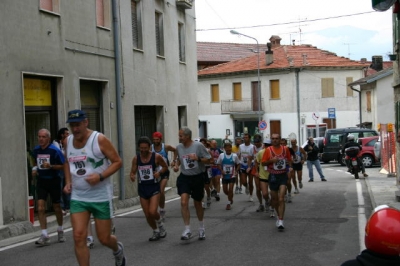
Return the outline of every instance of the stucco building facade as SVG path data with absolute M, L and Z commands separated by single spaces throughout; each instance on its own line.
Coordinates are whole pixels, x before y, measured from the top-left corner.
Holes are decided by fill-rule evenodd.
M 7 125 L 0 139 L 1 150 L 0 185 L 0 225 L 28 219 L 28 196 L 34 194 L 29 176 L 30 169 L 28 154 L 37 143 L 37 130 L 48 127 L 54 140 L 58 128 L 66 127 L 66 113 L 72 109 L 84 109 L 88 114 L 91 128 L 103 132 L 115 145 L 122 156 L 124 164 L 123 168 L 113 176 L 114 196 L 120 202 L 137 196 L 136 185 L 129 180 L 130 164 L 136 150 L 136 140 L 138 136 L 150 136 L 156 129 L 164 134 L 165 142 L 176 145 L 178 141 L 178 131 L 180 126 L 189 126 L 197 134 L 197 109 L 196 88 L 197 80 L 194 3 L 190 1 L 145 1 L 141 0 L 123 1 L 109 0 L 75 1 L 44 0 L 38 1 L 15 1 L 5 0 L 0 11 L 3 22 L 0 26 L 0 104 L 3 110 L 0 118 L 3 125 Z M 172 175 L 171 184 L 175 181 Z

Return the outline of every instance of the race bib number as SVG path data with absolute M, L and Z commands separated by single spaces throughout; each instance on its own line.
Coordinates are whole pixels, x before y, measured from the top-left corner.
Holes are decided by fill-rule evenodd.
M 79 176 L 83 176 L 86 174 L 87 170 L 85 169 L 86 165 L 87 156 L 73 156 L 68 159 L 70 164 L 70 171 L 76 175 Z M 71 167 L 72 166 L 74 167 Z
M 229 175 L 233 174 L 233 166 L 231 165 L 223 165 L 223 170 L 225 173 L 225 174 Z
M 293 162 L 296 163 L 300 163 L 301 161 L 301 157 L 297 154 L 296 153 L 293 159 Z
M 138 169 L 139 176 L 142 181 L 154 180 L 153 169 L 152 170 L 152 165 L 142 165 L 144 166 L 139 166 Z
M 184 169 L 189 170 L 189 169 L 193 169 L 198 167 L 198 162 L 194 160 L 190 159 L 189 155 L 184 155 L 183 157 L 182 155 Z
M 286 160 L 284 159 L 282 159 L 273 164 L 273 169 L 276 170 L 282 170 L 286 168 Z
M 49 168 L 44 168 L 44 164 L 47 163 L 50 165 L 50 155 L 48 154 L 38 154 L 37 159 L 37 165 L 39 169 L 47 169 Z
M 208 178 L 212 178 L 212 169 L 210 168 L 208 168 L 207 171 Z

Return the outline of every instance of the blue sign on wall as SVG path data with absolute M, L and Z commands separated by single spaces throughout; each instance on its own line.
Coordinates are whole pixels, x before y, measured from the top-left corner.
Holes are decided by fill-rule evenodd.
M 336 108 L 328 108 L 328 118 L 333 119 L 335 119 L 336 118 L 335 109 Z

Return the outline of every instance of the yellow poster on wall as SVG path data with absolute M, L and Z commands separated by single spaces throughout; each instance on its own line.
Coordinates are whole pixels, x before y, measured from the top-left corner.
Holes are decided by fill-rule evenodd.
M 24 78 L 24 100 L 25 106 L 50 106 L 52 105 L 51 88 L 51 82 L 48 80 L 33 79 L 29 78 Z

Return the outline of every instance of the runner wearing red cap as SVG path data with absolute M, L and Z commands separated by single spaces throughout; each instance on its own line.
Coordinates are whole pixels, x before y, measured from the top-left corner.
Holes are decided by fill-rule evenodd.
M 169 163 L 168 152 L 173 152 L 173 160 L 175 160 L 177 156 L 175 147 L 162 143 L 163 136 L 161 132 L 154 132 L 152 136 L 152 140 L 153 144 L 151 146 L 151 151 L 160 154 L 163 158 L 167 164 L 167 166 L 171 165 Z M 160 189 L 161 191 L 159 205 L 159 212 L 161 217 L 164 222 L 165 218 L 165 188 L 167 183 L 169 179 L 170 172 L 168 169 L 162 176 L 161 174 Z

